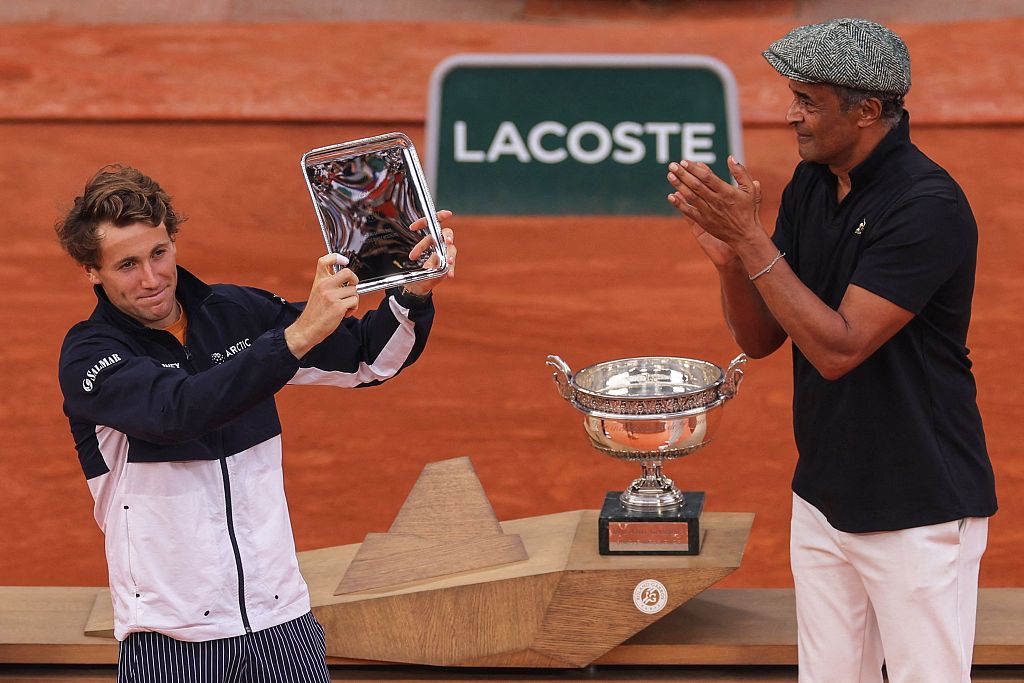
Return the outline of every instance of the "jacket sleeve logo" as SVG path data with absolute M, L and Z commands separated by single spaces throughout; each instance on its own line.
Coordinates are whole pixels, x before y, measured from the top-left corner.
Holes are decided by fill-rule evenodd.
M 88 370 L 82 384 L 84 392 L 91 392 L 94 388 L 96 379 L 99 373 L 106 368 L 119 362 L 123 359 L 117 354 L 112 354 L 103 358 Z
M 250 338 L 245 338 L 228 347 L 223 353 L 219 352 L 215 352 L 211 354 L 211 361 L 215 364 L 220 364 L 224 362 L 229 358 L 243 350 L 249 348 L 251 344 Z

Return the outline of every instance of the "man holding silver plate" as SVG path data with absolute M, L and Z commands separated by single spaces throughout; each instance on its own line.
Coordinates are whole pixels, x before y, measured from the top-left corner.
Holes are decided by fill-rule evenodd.
M 728 160 L 737 187 L 717 178 L 705 164 L 683 161 L 669 165 L 670 201 L 692 223 L 696 239 L 719 273 L 725 317 L 738 343 L 750 357 L 764 357 L 793 340 L 794 426 L 799 457 L 793 481 L 791 562 L 796 588 L 800 682 L 881 683 L 883 659 L 891 682 L 963 683 L 970 680 L 979 567 L 987 539 L 987 518 L 997 511 L 994 484 L 966 345 L 975 275 L 978 229 L 965 196 L 951 176 L 912 145 L 904 97 L 910 87 L 910 59 L 904 42 L 889 29 L 862 19 L 839 19 L 795 29 L 762 54 L 786 78 L 794 99 L 785 118 L 795 131 L 801 161 L 783 195 L 774 235 L 769 238 L 759 221 L 760 185 L 737 160 Z
M 330 180 L 344 185 L 351 204 L 335 214 L 364 230 L 361 249 L 324 255 L 316 263 L 308 301 L 293 303 L 254 287 L 206 284 L 175 262 L 180 217 L 166 192 L 152 179 L 133 168 L 112 165 L 95 174 L 56 229 L 60 240 L 93 285 L 98 302 L 90 317 L 69 330 L 61 350 L 59 377 L 73 438 L 95 505 L 95 519 L 104 533 L 116 637 L 120 642 L 118 681 L 212 683 L 227 681 L 328 681 L 323 630 L 312 615 L 308 589 L 299 571 L 283 484 L 281 427 L 273 396 L 286 384 L 317 384 L 344 387 L 372 386 L 388 380 L 419 358 L 433 323 L 432 290 L 454 271 L 456 252 L 449 211 L 434 212 L 418 178 L 409 190 L 407 166 L 401 164 L 401 178 L 379 173 L 361 188 L 340 175 Z M 360 292 L 384 288 L 388 290 L 377 309 L 355 319 Z M 381 240 L 383 222 L 400 240 Z

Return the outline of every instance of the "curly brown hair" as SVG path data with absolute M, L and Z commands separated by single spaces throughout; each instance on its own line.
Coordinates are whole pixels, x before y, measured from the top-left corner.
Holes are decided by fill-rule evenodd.
M 82 265 L 98 268 L 100 248 L 97 233 L 100 226 L 106 222 L 120 228 L 140 222 L 156 227 L 163 223 L 169 236 L 173 239 L 185 218 L 173 209 L 170 196 L 153 179 L 132 167 L 114 164 L 100 169 L 88 182 L 82 195 L 75 198 L 73 206 L 63 218 L 56 223 L 55 230 L 62 246 L 72 258 Z

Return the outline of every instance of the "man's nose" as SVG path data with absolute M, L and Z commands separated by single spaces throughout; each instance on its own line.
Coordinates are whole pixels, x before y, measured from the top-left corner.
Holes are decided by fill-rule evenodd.
M 142 275 L 142 286 L 149 288 L 155 287 L 158 283 L 158 277 L 151 263 L 144 262 L 141 269 Z
M 786 122 L 792 124 L 802 120 L 802 114 L 798 102 L 794 99 L 790 104 L 786 114 Z

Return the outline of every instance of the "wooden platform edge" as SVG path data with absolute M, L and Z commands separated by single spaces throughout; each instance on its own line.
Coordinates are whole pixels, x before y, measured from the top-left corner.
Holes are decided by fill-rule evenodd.
M 796 664 L 795 621 L 791 589 L 710 588 L 595 661 L 594 665 L 631 666 L 643 665 L 734 666 L 789 665 Z M 0 665 L 21 664 L 29 665 L 46 664 L 92 665 L 117 663 L 117 643 L 111 638 L 89 637 L 82 633 L 100 587 L 5 587 L 0 587 Z M 982 588 L 979 595 L 979 611 L 974 663 L 978 666 L 1024 666 L 1024 588 Z M 332 659 L 332 664 L 377 666 L 378 662 Z
M 792 589 L 713 589 L 696 596 L 678 609 L 595 661 L 594 665 L 634 665 L 640 663 L 654 665 L 795 665 L 797 661 L 795 604 Z M 1024 588 L 982 588 L 979 592 L 978 615 L 973 663 L 980 666 L 1024 665 Z

